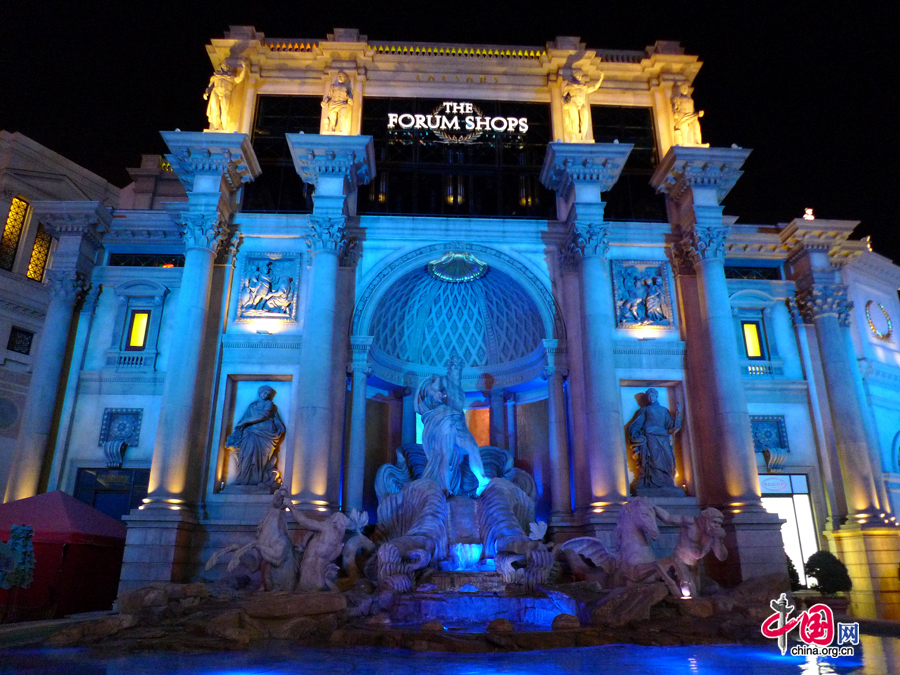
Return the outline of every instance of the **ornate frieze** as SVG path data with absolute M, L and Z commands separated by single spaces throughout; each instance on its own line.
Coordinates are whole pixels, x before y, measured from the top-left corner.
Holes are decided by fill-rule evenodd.
M 344 178 L 348 183 L 350 192 L 354 191 L 358 185 L 368 184 L 375 174 L 374 149 L 372 138 L 365 136 L 322 136 L 307 134 L 286 134 L 291 152 L 295 169 L 303 181 L 318 187 L 321 178 Z
M 247 135 L 238 133 L 172 132 L 161 132 L 171 152 L 166 158 L 181 181 L 190 192 L 194 190 L 196 177 L 201 175 L 212 176 L 221 176 L 232 191 L 237 190 L 241 185 L 254 179 L 260 174 L 259 165 Z
M 217 212 L 181 212 L 178 216 L 180 232 L 185 244 L 186 249 L 199 248 L 216 252 L 221 244 L 225 240 L 227 233 L 220 216 Z
M 798 290 L 796 295 L 798 307 L 805 323 L 813 323 L 815 318 L 830 315 L 836 315 L 842 326 L 849 326 L 850 317 L 849 313 L 853 306 L 852 302 L 847 299 L 847 288 L 842 284 L 821 284 Z
M 51 270 L 46 270 L 45 277 L 51 297 L 55 299 L 60 299 L 74 304 L 82 294 L 86 291 L 89 286 L 82 274 L 73 270 Z
M 346 217 L 337 217 L 309 216 L 308 225 L 311 231 L 306 237 L 306 242 L 312 252 L 324 251 L 338 254 L 344 249 L 344 231 L 346 223 Z
M 651 184 L 660 192 L 666 192 L 670 198 L 677 202 L 681 201 L 689 189 L 700 188 L 714 188 L 718 202 L 724 198 L 742 174 L 741 167 L 751 151 L 736 147 L 724 148 L 689 147 L 673 146 L 660 163 L 651 179 Z
M 245 259 L 239 295 L 236 320 L 245 321 L 262 318 L 292 322 L 296 322 L 298 294 L 301 267 L 299 254 L 248 254 Z
M 616 325 L 620 328 L 635 328 L 645 326 L 657 326 L 672 327 L 674 323 L 673 308 L 668 279 L 668 264 L 664 261 L 622 261 L 616 260 L 612 262 L 613 289 L 616 311 Z
M 541 173 L 540 180 L 548 188 L 556 191 L 562 196 L 566 196 L 571 187 L 580 182 L 594 182 L 599 184 L 601 192 L 609 191 L 617 180 L 632 148 L 631 144 L 579 144 L 549 143 Z

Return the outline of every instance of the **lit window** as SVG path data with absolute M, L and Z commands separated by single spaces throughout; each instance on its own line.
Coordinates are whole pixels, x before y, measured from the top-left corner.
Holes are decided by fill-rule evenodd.
M 49 233 L 39 224 L 27 272 L 28 278 L 39 282 L 43 280 L 45 270 L 47 265 L 52 239 Z
M 132 311 L 127 332 L 127 340 L 125 349 L 129 351 L 141 351 L 145 350 L 150 316 L 150 311 Z
M 756 321 L 742 321 L 741 325 L 745 355 L 749 359 L 764 360 L 766 357 L 764 351 L 764 347 L 760 323 Z
M 817 532 L 815 524 L 807 477 L 801 474 L 760 474 L 759 479 L 763 506 L 768 512 L 777 514 L 784 522 L 781 527 L 782 539 L 786 555 L 791 559 L 803 585 L 810 583 L 804 572 L 804 563 L 818 548 Z
M 0 244 L 0 268 L 12 271 L 19 242 L 25 223 L 29 207 L 26 201 L 13 197 Z

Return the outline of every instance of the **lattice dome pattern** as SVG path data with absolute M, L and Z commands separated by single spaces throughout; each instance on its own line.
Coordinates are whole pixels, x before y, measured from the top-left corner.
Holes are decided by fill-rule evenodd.
M 409 363 L 442 367 L 453 353 L 458 354 L 469 367 L 479 367 L 502 364 L 528 355 L 539 346 L 544 335 L 543 324 L 537 306 L 528 294 L 507 275 L 492 268 L 484 276 L 467 282 L 451 283 L 439 280 L 423 269 L 409 273 L 392 286 L 379 303 L 373 319 L 374 346 L 387 355 Z

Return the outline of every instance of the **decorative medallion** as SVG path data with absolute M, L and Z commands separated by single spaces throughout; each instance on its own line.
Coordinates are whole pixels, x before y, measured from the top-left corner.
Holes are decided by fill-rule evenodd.
M 299 257 L 295 254 L 251 254 L 246 257 L 238 302 L 237 321 L 246 321 L 259 318 L 280 320 L 288 322 L 296 321 L 298 292 L 300 271 Z
M 788 442 L 784 416 L 755 416 L 751 415 L 750 419 L 755 451 L 761 453 L 766 449 L 781 449 L 786 453 L 790 452 Z
M 616 325 L 620 328 L 634 328 L 646 326 L 672 327 L 674 323 L 671 296 L 669 292 L 667 262 L 661 261 L 623 261 L 615 260 L 611 262 L 612 270 L 616 311 Z
M 880 340 L 889 342 L 892 338 L 892 322 L 891 317 L 882 303 L 870 300 L 866 303 L 865 310 L 865 316 L 870 330 L 875 337 Z M 874 320 L 873 319 L 871 310 L 873 305 L 877 306 L 880 310 L 881 316 L 876 313 Z
M 470 253 L 466 252 L 457 253 L 450 250 L 442 258 L 427 263 L 427 268 L 430 274 L 439 280 L 451 283 L 469 282 L 482 277 L 488 270 L 488 265 Z
M 136 447 L 139 442 L 139 437 L 142 420 L 143 409 L 115 408 L 106 408 L 104 411 L 98 445 L 102 445 L 109 441 L 123 441 L 130 447 Z

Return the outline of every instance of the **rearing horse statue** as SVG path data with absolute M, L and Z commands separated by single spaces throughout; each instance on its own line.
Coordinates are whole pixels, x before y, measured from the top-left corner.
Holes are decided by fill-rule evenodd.
M 676 597 L 680 597 L 680 588 L 658 562 L 648 540 L 657 540 L 659 535 L 654 504 L 644 497 L 637 497 L 627 502 L 620 511 L 614 533 L 617 543 L 616 551 L 609 551 L 599 539 L 592 537 L 579 537 L 566 542 L 560 547 L 577 578 L 599 581 L 605 589 L 662 580 Z M 595 567 L 588 566 L 580 556 L 588 559 Z

